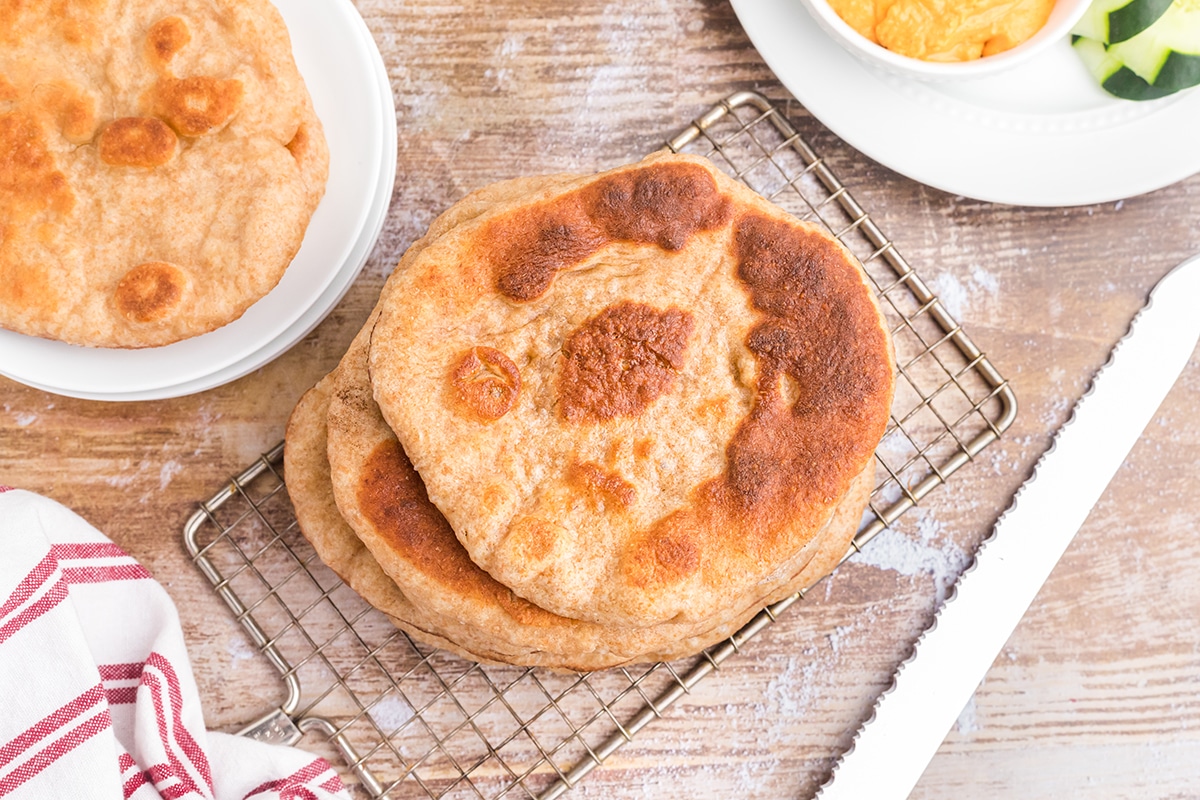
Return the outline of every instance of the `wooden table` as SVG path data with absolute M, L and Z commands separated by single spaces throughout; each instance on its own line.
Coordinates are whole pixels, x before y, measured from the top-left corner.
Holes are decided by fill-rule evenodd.
M 191 397 L 121 405 L 68 399 L 0 379 L 0 481 L 44 493 L 76 510 L 145 563 L 178 603 L 210 727 L 233 730 L 273 702 L 280 685 L 184 552 L 180 533 L 197 504 L 279 440 L 295 399 L 334 365 L 365 318 L 394 262 L 437 213 L 469 190 L 516 174 L 603 169 L 641 156 L 726 94 L 746 88 L 788 100 L 723 0 L 612 4 L 581 0 L 469 0 L 453 4 L 361 0 L 358 4 L 388 64 L 399 121 L 399 172 L 386 228 L 360 279 L 326 321 L 292 350 L 244 379 Z M 583 797 L 810 797 L 821 784 L 979 540 L 989 531 L 1160 276 L 1200 246 L 1200 176 L 1124 202 L 1063 209 L 1011 208 L 950 196 L 900 176 L 853 151 L 792 102 L 793 122 L 823 155 L 1007 377 L 1020 401 L 1020 415 L 1006 435 L 822 585 L 799 609 L 791 612 L 568 795 Z M 1194 359 L 951 731 L 912 796 L 916 798 L 1200 798 L 1200 425 L 1200 360 Z

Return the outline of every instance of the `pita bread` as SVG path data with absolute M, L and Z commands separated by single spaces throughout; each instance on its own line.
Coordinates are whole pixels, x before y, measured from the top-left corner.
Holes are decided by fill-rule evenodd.
M 366 344 L 379 309 L 375 310 L 336 370 L 302 398 L 288 423 L 285 475 L 300 526 L 322 559 L 356 591 L 414 637 L 477 660 L 562 669 L 591 670 L 639 661 L 670 659 L 690 655 L 733 634 L 766 602 L 772 602 L 810 584 L 837 565 L 858 525 L 872 483 L 873 469 L 869 468 L 856 480 L 824 534 L 793 564 L 780 569 L 774 585 L 763 586 L 739 608 L 697 625 L 668 624 L 642 629 L 615 628 L 559 617 L 518 598 L 472 563 L 438 510 L 428 503 L 421 482 L 374 403 L 366 371 Z M 504 197 L 571 182 L 571 175 L 543 179 L 524 179 L 493 186 L 465 198 L 436 220 L 427 235 L 411 247 L 396 269 L 403 272 L 425 247 L 452 228 L 479 215 Z M 341 510 L 335 503 L 332 482 L 341 482 Z
M 833 237 L 788 215 L 701 159 L 660 153 L 649 160 L 497 206 L 437 238 L 389 281 L 369 350 L 370 383 L 380 411 L 472 560 L 517 595 L 559 616 L 629 629 L 664 624 L 704 624 L 782 580 L 798 555 L 812 547 L 855 478 L 866 469 L 888 421 L 894 370 L 889 335 L 860 265 Z
M 296 253 L 325 186 L 329 158 L 322 129 L 293 58 L 286 26 L 268 0 L 137 0 L 122 3 L 88 0 L 75 3 L 16 3 L 0 14 L 0 328 L 83 345 L 131 348 L 162 345 L 210 331 L 232 321 L 275 286 Z

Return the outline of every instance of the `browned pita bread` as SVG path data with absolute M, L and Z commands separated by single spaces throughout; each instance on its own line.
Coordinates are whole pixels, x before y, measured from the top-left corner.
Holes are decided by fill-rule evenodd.
M 646 161 L 498 206 L 440 236 L 390 279 L 370 344 L 369 366 L 374 398 L 439 508 L 475 563 L 517 595 L 559 616 L 628 628 L 710 621 L 781 581 L 826 525 L 856 476 L 866 468 L 888 421 L 894 370 L 889 335 L 861 268 L 840 243 L 814 226 L 797 221 L 701 159 L 661 154 Z
M 322 128 L 292 56 L 288 32 L 276 8 L 266 0 L 173 0 L 169 2 L 88 0 L 69 4 L 42 2 L 7 4 L 0 18 L 0 327 L 77 344 L 129 348 L 162 345 L 210 331 L 233 320 L 276 285 L 299 248 L 310 218 L 324 192 L 329 159 Z
M 734 633 L 766 602 L 774 601 L 808 585 L 834 567 L 848 548 L 872 485 L 873 467 L 869 465 L 852 485 L 828 527 L 791 563 L 778 566 L 772 581 L 759 584 L 733 608 L 700 623 L 671 623 L 643 628 L 620 628 L 559 617 L 520 599 L 472 563 L 440 512 L 428 500 L 422 482 L 375 406 L 366 369 L 368 335 L 379 313 L 376 309 L 336 370 L 306 394 L 294 411 L 288 427 L 285 474 L 301 528 L 321 557 L 353 588 L 412 635 L 475 660 L 588 671 L 637 661 L 669 659 L 692 654 Z M 436 239 L 510 197 L 571 183 L 571 175 L 502 183 L 466 197 L 435 221 L 428 234 L 410 248 L 396 269 L 403 272 Z M 339 483 L 340 508 L 335 503 L 334 482 Z

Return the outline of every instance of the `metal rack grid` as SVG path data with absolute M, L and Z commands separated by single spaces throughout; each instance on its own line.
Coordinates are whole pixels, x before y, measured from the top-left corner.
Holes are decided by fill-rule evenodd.
M 294 742 L 315 729 L 331 739 L 370 797 L 493 798 L 556 799 L 649 724 L 804 595 L 803 591 L 766 609 L 731 639 L 690 660 L 616 669 L 584 675 L 511 667 L 482 667 L 412 640 L 359 598 L 320 562 L 298 529 L 281 477 L 282 443 L 202 505 L 185 526 L 185 542 L 195 562 L 286 682 L 286 702 L 241 732 L 264 740 Z M 768 99 L 744 91 L 726 98 L 665 145 L 674 151 L 701 154 L 794 214 L 826 226 L 861 260 L 877 290 L 895 342 L 899 375 L 891 422 L 878 451 L 879 472 L 868 515 L 847 558 L 1001 435 L 1015 419 L 1016 401 L 1008 385 L 851 195 Z

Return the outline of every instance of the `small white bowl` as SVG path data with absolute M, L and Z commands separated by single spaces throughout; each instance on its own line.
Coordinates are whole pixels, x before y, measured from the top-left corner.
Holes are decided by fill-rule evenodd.
M 895 53 L 865 38 L 838 16 L 827 0 L 801 0 L 823 30 L 852 54 L 867 64 L 904 77 L 933 81 L 983 77 L 1004 71 L 1027 61 L 1055 42 L 1065 37 L 1087 10 L 1092 0 L 1058 0 L 1047 21 L 1034 36 L 1008 51 L 974 60 L 959 62 L 941 62 L 925 61 Z

